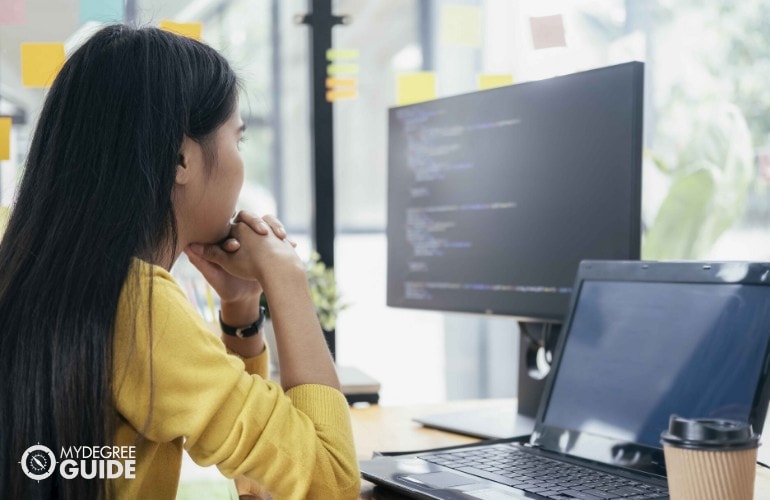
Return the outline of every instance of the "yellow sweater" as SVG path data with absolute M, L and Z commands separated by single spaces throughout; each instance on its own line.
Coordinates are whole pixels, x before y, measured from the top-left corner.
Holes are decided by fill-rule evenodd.
M 118 415 L 115 445 L 136 447 L 135 479 L 115 479 L 111 487 L 112 496 L 123 499 L 160 499 L 175 498 L 179 480 L 183 447 L 200 466 L 216 465 L 226 477 L 244 475 L 260 483 L 278 500 L 300 498 L 358 498 L 360 486 L 359 473 L 353 442 L 348 408 L 344 397 L 338 390 L 322 385 L 301 385 L 284 392 L 279 385 L 266 379 L 267 353 L 245 360 L 228 353 L 223 343 L 207 326 L 171 276 L 163 268 L 136 261 L 120 299 L 115 327 L 114 400 Z M 152 286 L 151 324 L 147 299 Z

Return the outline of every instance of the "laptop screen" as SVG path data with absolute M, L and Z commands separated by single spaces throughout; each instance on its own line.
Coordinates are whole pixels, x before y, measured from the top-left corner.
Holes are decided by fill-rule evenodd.
M 551 439 L 563 453 L 585 447 L 589 436 L 599 436 L 617 444 L 609 454 L 622 454 L 622 442 L 660 448 L 660 433 L 668 427 L 669 416 L 729 418 L 748 422 L 758 397 L 759 378 L 765 367 L 770 319 L 770 286 L 747 284 L 584 280 L 580 286 L 565 343 L 560 352 L 546 407 L 541 412 L 543 426 L 562 430 L 559 436 L 551 433 Z

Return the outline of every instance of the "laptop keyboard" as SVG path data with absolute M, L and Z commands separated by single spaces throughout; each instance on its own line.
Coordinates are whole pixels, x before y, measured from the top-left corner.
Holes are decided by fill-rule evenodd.
M 511 445 L 496 445 L 478 449 L 462 450 L 418 456 L 421 459 L 522 490 L 540 495 L 548 499 L 563 500 L 631 499 L 636 500 L 666 498 L 669 492 L 665 489 L 588 468 L 527 453 Z

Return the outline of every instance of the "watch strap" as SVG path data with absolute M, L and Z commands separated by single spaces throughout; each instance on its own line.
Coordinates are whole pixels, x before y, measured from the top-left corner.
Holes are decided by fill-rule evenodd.
M 266 311 L 264 306 L 260 306 L 258 319 L 250 325 L 243 327 L 234 327 L 223 322 L 221 312 L 219 312 L 219 320 L 221 331 L 227 335 L 234 336 L 241 338 L 247 338 L 256 335 L 262 327 L 266 316 Z

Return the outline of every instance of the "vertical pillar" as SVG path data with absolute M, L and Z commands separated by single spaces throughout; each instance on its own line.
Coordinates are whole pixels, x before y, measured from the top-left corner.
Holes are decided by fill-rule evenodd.
M 332 27 L 343 23 L 344 17 L 332 15 L 332 0 L 308 0 L 311 11 L 302 17 L 301 22 L 310 27 L 309 48 L 311 63 L 311 103 L 312 125 L 311 134 L 313 185 L 313 202 L 312 233 L 315 246 L 322 260 L 328 268 L 334 268 L 335 215 L 333 133 L 333 110 L 332 103 L 326 100 L 327 52 L 332 46 Z M 326 340 L 333 357 L 335 356 L 335 331 L 325 332 Z

